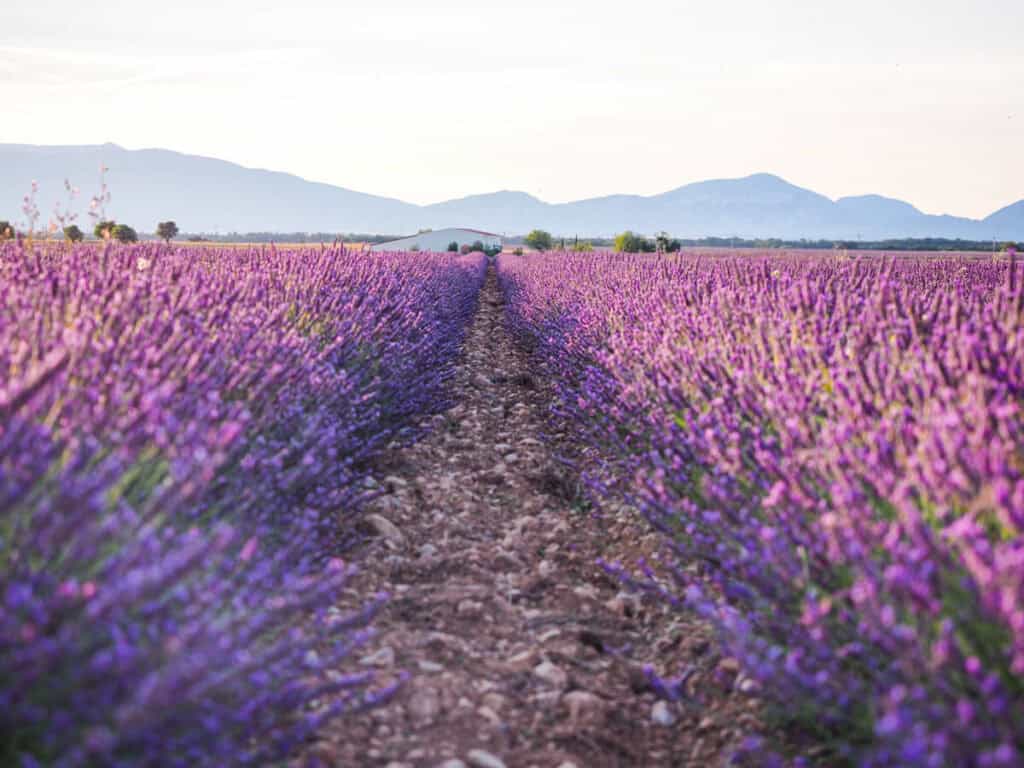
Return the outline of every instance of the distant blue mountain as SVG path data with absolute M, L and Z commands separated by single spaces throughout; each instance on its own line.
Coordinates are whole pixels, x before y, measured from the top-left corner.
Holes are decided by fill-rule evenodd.
M 984 224 L 992 230 L 992 237 L 996 239 L 1011 240 L 1018 240 L 1022 237 L 1021 233 L 1024 232 L 1024 199 L 1003 208 L 984 219 Z
M 523 192 L 499 191 L 423 206 L 307 180 L 285 173 L 246 168 L 229 162 L 158 149 L 128 150 L 113 144 L 85 146 L 41 146 L 0 144 L 0 219 L 21 220 L 21 200 L 34 178 L 40 185 L 38 200 L 45 217 L 62 194 L 65 177 L 82 189 L 80 210 L 84 212 L 89 196 L 97 191 L 99 165 L 105 164 L 112 198 L 108 214 L 143 231 L 152 231 L 159 220 L 174 219 L 185 232 L 307 231 L 401 234 L 428 227 L 462 226 L 509 234 L 522 234 L 537 227 L 562 235 L 604 236 L 630 229 L 647 234 L 663 230 L 680 237 L 714 236 L 849 239 L 871 240 L 901 237 L 938 237 L 976 239 L 1024 239 L 1024 199 L 981 220 L 926 214 L 906 202 L 872 194 L 833 200 L 769 174 L 693 183 L 654 196 L 614 195 L 559 204 L 549 204 Z

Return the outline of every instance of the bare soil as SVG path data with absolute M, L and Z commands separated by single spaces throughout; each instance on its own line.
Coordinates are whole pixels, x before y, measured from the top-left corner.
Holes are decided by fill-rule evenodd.
M 381 469 L 383 495 L 373 502 L 366 518 L 367 543 L 354 555 L 362 570 L 349 595 L 353 602 L 377 590 L 393 596 L 375 624 L 380 634 L 360 654 L 363 667 L 378 669 L 384 682 L 406 672 L 410 677 L 387 706 L 339 721 L 308 748 L 303 761 L 320 765 L 455 768 L 694 766 L 718 766 L 745 735 L 758 730 L 759 702 L 732 659 L 719 658 L 706 625 L 653 599 L 632 594 L 595 563 L 599 558 L 631 564 L 658 552 L 658 540 L 634 511 L 621 504 L 594 511 L 579 499 L 576 480 L 557 459 L 558 446 L 572 446 L 572 436 L 551 423 L 549 388 L 505 328 L 503 303 L 492 266 L 467 341 L 454 385 L 459 405 L 434 419 L 432 434 L 415 445 L 393 452 Z M 660 704 L 643 671 L 646 664 L 665 676 L 688 675 L 686 701 Z

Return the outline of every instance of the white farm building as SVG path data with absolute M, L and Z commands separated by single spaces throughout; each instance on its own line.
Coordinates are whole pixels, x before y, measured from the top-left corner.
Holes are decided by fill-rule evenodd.
M 460 250 L 463 246 L 471 246 L 478 241 L 486 248 L 502 248 L 502 240 L 501 235 L 472 229 L 458 228 L 447 228 L 422 232 L 412 236 L 376 244 L 370 247 L 374 251 L 407 251 L 412 250 L 442 252 L 448 250 L 451 243 L 457 243 Z

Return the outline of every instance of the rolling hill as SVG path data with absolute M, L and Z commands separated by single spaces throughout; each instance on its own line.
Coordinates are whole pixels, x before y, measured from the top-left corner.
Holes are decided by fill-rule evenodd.
M 553 205 L 523 192 L 507 191 L 476 195 L 422 206 L 304 179 L 291 174 L 241 166 L 230 162 L 160 149 L 127 150 L 114 144 L 79 146 L 0 145 L 0 218 L 21 221 L 21 201 L 33 180 L 39 181 L 38 201 L 44 220 L 62 195 L 65 177 L 83 189 L 78 208 L 82 214 L 98 182 L 98 166 L 106 164 L 112 197 L 108 214 L 143 231 L 151 231 L 159 219 L 174 219 L 187 232 L 239 231 L 405 233 L 428 227 L 466 226 L 507 234 L 521 234 L 537 226 L 563 235 L 604 236 L 628 229 L 649 234 L 663 229 L 678 237 L 747 237 L 874 239 L 905 237 L 938 237 L 976 239 L 1024 239 L 1024 200 L 1012 204 L 982 220 L 926 214 L 906 202 L 876 195 L 832 199 L 769 174 L 692 183 L 654 196 L 613 195 Z

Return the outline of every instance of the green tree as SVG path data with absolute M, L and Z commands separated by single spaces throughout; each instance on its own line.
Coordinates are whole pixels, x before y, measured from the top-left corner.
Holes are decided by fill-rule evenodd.
M 7 220 L 0 220 L 0 242 L 10 239 L 13 239 L 15 232 L 13 227 Z
M 117 226 L 116 222 L 111 220 L 101 220 L 94 226 L 94 236 L 99 239 L 108 239 L 113 236 L 113 233 Z
M 179 229 L 177 225 L 174 221 L 167 221 L 158 223 L 156 234 L 167 243 L 179 234 Z
M 538 251 L 543 251 L 550 250 L 553 244 L 553 239 L 550 233 L 543 230 L 535 229 L 524 238 L 524 242 L 530 247 Z
M 138 237 L 136 231 L 128 225 L 119 224 L 114 227 L 111 235 L 120 242 L 123 243 L 134 243 L 138 241 Z
M 447 247 L 447 251 L 457 253 L 459 250 L 459 245 L 457 241 L 451 241 Z
M 471 245 L 471 251 L 476 252 L 483 252 L 485 248 L 484 243 L 480 240 L 476 240 Z
M 592 252 L 594 248 L 590 241 L 578 241 L 573 244 L 572 249 L 575 252 Z
M 654 245 L 641 236 L 628 230 L 616 236 L 614 243 L 615 250 L 619 252 L 632 253 L 650 252 L 654 250 Z
M 76 243 L 81 242 L 84 238 L 84 234 L 80 228 L 77 225 L 73 224 L 68 226 L 64 227 L 63 232 L 64 236 L 69 242 Z
M 655 236 L 655 243 L 657 252 L 662 253 L 668 252 L 670 240 L 668 233 L 660 230 Z
M 643 251 L 644 241 L 639 235 L 627 229 L 626 231 L 615 237 L 615 250 L 621 253 L 639 253 Z

